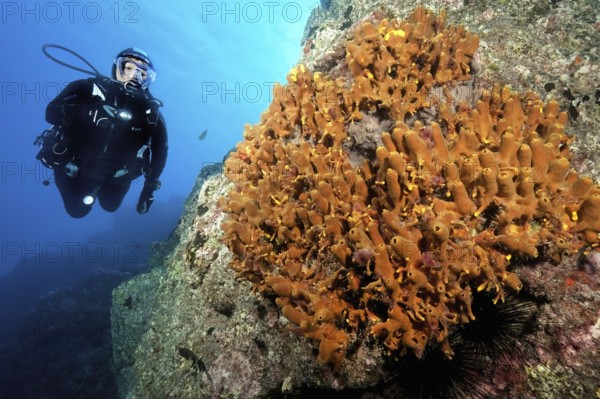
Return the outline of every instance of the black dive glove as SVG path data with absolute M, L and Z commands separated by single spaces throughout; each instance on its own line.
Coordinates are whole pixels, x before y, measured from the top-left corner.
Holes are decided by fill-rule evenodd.
M 153 192 L 160 188 L 160 181 L 157 179 L 146 179 L 138 201 L 137 208 L 137 212 L 141 214 L 147 213 L 154 200 Z

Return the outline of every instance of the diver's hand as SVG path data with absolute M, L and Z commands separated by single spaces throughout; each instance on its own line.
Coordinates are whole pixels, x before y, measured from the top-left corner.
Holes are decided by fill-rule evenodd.
M 160 181 L 156 179 L 146 179 L 138 201 L 137 208 L 137 212 L 141 214 L 147 213 L 154 200 L 153 192 L 160 187 Z

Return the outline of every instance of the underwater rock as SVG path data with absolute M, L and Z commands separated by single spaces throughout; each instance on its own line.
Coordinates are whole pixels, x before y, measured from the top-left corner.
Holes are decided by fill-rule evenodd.
M 217 199 L 230 193 L 233 187 L 220 173 L 206 178 L 202 172 L 178 227 L 169 242 L 155 251 L 153 271 L 121 286 L 113 295 L 113 329 L 115 362 L 122 397 L 280 397 L 325 392 L 330 396 L 378 397 L 390 383 L 403 378 L 389 369 L 402 349 L 427 357 L 417 335 L 402 334 L 406 314 L 385 307 L 385 300 L 369 309 L 368 317 L 377 321 L 359 343 L 349 328 L 330 322 L 346 314 L 349 326 L 363 324 L 361 312 L 328 312 L 329 306 L 308 306 L 319 291 L 274 275 L 262 281 L 261 254 L 268 259 L 271 247 L 258 247 L 250 261 L 235 267 L 247 279 L 238 279 L 228 265 L 266 232 L 239 223 L 262 223 L 262 217 L 244 198 L 230 199 L 225 204 L 229 213 L 245 213 L 244 220 L 228 220 L 216 205 Z M 503 355 L 499 364 L 516 372 L 494 369 L 494 374 L 481 376 L 485 383 L 498 382 L 487 397 L 593 397 L 599 387 L 597 324 L 600 304 L 598 273 L 586 273 L 568 251 L 546 251 L 551 247 L 532 242 L 531 233 L 507 226 L 502 237 L 484 247 L 500 250 L 500 254 L 514 253 L 509 274 L 503 275 L 501 256 L 490 258 L 487 263 L 501 268 L 488 277 L 475 270 L 456 270 L 463 291 L 473 283 L 484 290 L 501 287 L 508 292 L 518 292 L 537 305 L 536 325 L 522 338 L 524 350 L 511 356 Z M 525 88 L 549 97 L 569 83 L 582 90 L 583 73 L 557 82 L 549 93 L 542 88 L 549 80 L 535 80 L 554 73 L 548 66 L 545 34 L 530 48 L 518 47 L 518 33 L 535 20 L 545 20 L 554 38 L 559 31 L 567 38 L 579 21 L 570 9 L 554 9 L 539 1 L 521 10 L 516 2 L 478 2 L 474 7 L 444 0 L 449 22 L 460 22 L 480 37 L 480 47 L 471 61 L 473 81 L 463 81 L 471 91 L 452 106 L 461 113 L 460 100 L 471 103 L 496 84 L 511 84 L 512 89 L 491 89 L 489 107 L 499 109 L 517 124 L 536 110 L 516 107 Z M 317 25 L 308 25 L 303 54 L 306 70 L 321 71 L 320 84 L 343 88 L 345 79 L 355 77 L 369 56 L 368 46 L 353 48 L 346 59 L 346 43 L 359 26 L 376 26 L 394 14 L 403 18 L 415 9 L 411 2 L 383 1 L 375 7 L 364 1 L 332 1 Z M 349 160 L 349 170 L 360 166 L 361 156 L 391 167 L 372 170 L 377 187 L 391 187 L 388 191 L 374 190 L 380 203 L 397 201 L 394 179 L 404 185 L 420 183 L 409 175 L 398 181 L 404 171 L 396 153 L 412 154 L 403 162 L 424 165 L 442 155 L 454 161 L 474 143 L 467 133 L 455 132 L 462 150 L 437 148 L 437 153 L 419 150 L 430 141 L 435 147 L 436 128 L 426 129 L 434 113 L 413 114 L 410 105 L 397 105 L 392 112 L 411 128 L 399 131 L 401 142 L 381 134 L 391 130 L 390 118 L 368 112 L 355 130 L 375 132 L 380 139 L 373 140 L 350 131 L 360 154 Z M 313 204 L 312 214 L 307 212 L 305 227 L 322 223 L 328 233 L 347 232 L 350 240 L 331 244 L 331 259 L 367 264 L 371 271 L 385 277 L 387 259 L 371 247 L 380 240 L 374 227 L 352 231 L 321 214 L 344 206 L 344 179 L 323 179 L 305 195 L 305 202 Z M 530 216 L 530 211 L 511 206 L 526 203 L 526 184 L 527 176 L 519 174 L 498 175 L 498 188 L 482 186 L 475 201 L 462 190 L 475 183 L 464 170 L 483 176 L 484 169 L 465 161 L 442 171 L 441 177 L 454 176 L 447 198 L 462 199 L 446 211 L 458 214 L 460 219 L 484 209 L 481 197 L 498 202 L 507 212 L 504 222 Z M 388 258 L 405 258 L 404 284 L 418 293 L 411 298 L 431 302 L 437 287 L 415 271 L 415 253 L 425 263 L 439 261 L 425 249 L 410 244 L 415 237 L 401 230 L 389 239 Z M 573 167 L 597 181 L 598 171 L 585 161 L 586 155 L 598 151 L 591 134 L 596 111 L 586 104 L 580 116 L 558 132 L 561 138 L 553 144 L 570 144 Z M 251 180 L 268 171 L 269 162 L 287 152 L 276 145 L 246 151 L 241 144 L 228 165 L 251 158 L 256 161 L 240 170 Z M 301 149 L 289 154 L 300 167 L 314 161 L 307 157 L 300 140 L 284 121 L 299 112 L 289 105 L 284 118 L 280 114 L 262 121 L 273 131 Z M 515 145 L 512 135 L 497 137 L 501 162 L 535 165 L 535 149 Z M 576 220 L 564 220 L 568 227 L 582 233 L 581 243 L 595 243 L 595 218 L 596 200 L 588 199 L 579 216 L 588 220 L 576 229 Z M 574 182 L 565 176 L 569 167 L 562 161 L 550 165 L 540 169 L 552 180 L 544 185 L 551 194 Z M 307 255 L 302 247 L 290 248 L 279 262 L 290 266 L 287 276 L 307 272 L 297 259 Z M 478 309 L 470 309 L 470 297 L 455 292 L 453 310 L 464 323 L 476 317 Z M 326 145 L 337 146 L 338 111 L 322 113 Z M 277 220 L 285 228 L 267 234 L 282 242 L 298 236 L 290 213 L 282 212 Z M 449 241 L 443 225 L 433 220 L 430 228 L 422 233 L 431 243 Z M 526 97 L 545 109 L 566 109 L 563 99 Z M 414 332 L 423 326 L 416 321 L 425 315 L 417 300 L 407 316 Z M 354 174 L 357 210 L 365 198 L 374 198 Z M 486 130 L 486 104 L 478 106 L 474 123 Z M 368 293 L 395 292 L 395 283 L 368 286 Z M 440 79 L 455 78 L 456 63 L 446 63 Z M 220 226 L 225 221 L 232 252 L 222 244 Z M 285 208 L 288 198 L 271 194 L 270 204 Z M 453 341 L 448 346 L 442 336 L 439 342 L 442 349 L 458 351 L 462 346 Z M 298 67 L 291 77 L 306 82 L 307 72 Z M 316 333 L 309 328 L 314 321 L 331 326 Z M 514 74 L 518 65 L 530 71 L 526 80 Z M 373 69 L 374 80 L 367 74 L 361 84 L 381 84 Z M 418 117 L 426 118 L 416 136 L 411 132 Z M 340 308 L 339 298 L 327 297 L 332 309 Z M 370 100 L 374 110 L 386 92 L 379 91 L 380 98 Z M 502 106 L 492 105 L 494 96 L 502 99 Z M 564 61 L 555 55 L 549 58 L 551 64 Z M 554 263 L 531 261 L 539 256 Z M 576 10 L 586 9 L 584 2 L 577 2 Z M 413 95 L 421 105 L 428 99 Z M 507 55 L 502 45 L 516 50 Z M 364 93 L 359 84 L 354 94 Z M 347 152 L 353 145 L 344 143 Z
M 112 350 L 110 316 L 112 290 L 138 272 L 135 268 L 126 267 L 112 268 L 108 266 L 94 269 L 91 275 L 73 285 L 55 288 L 40 298 L 37 304 L 29 310 L 21 321 L 3 320 L 0 347 L 0 398 L 37 399 L 43 397 L 63 398 L 68 397 L 110 398 L 117 396 L 117 385 L 111 369 Z

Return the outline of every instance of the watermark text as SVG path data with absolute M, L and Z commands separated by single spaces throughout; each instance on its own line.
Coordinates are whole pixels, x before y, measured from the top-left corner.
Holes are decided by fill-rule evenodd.
M 139 4 L 135 2 L 126 2 L 122 3 L 116 2 L 109 3 L 68 1 L 62 2 L 45 2 L 3 1 L 0 6 L 1 15 L 0 20 L 4 23 L 18 22 L 23 23 L 74 23 L 78 22 L 97 23 L 107 21 L 117 23 L 140 23 L 137 17 L 139 10 Z

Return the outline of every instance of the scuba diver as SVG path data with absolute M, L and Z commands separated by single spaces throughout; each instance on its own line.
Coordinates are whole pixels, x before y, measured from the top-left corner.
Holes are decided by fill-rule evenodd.
M 162 103 L 150 94 L 148 87 L 157 77 L 151 60 L 144 51 L 134 48 L 129 48 L 120 52 L 114 60 L 111 79 L 96 72 L 94 77 L 71 82 L 47 107 L 45 119 L 54 126 L 35 141 L 43 147 L 37 157 L 44 165 L 54 170 L 54 178 L 68 214 L 76 219 L 88 215 L 96 199 L 105 211 L 114 212 L 119 208 L 134 179 L 144 175 L 145 180 L 137 205 L 137 213 L 144 214 L 148 211 L 154 199 L 154 191 L 160 187 L 159 178 L 166 163 L 168 148 L 168 139 L 165 121 L 159 110 Z

